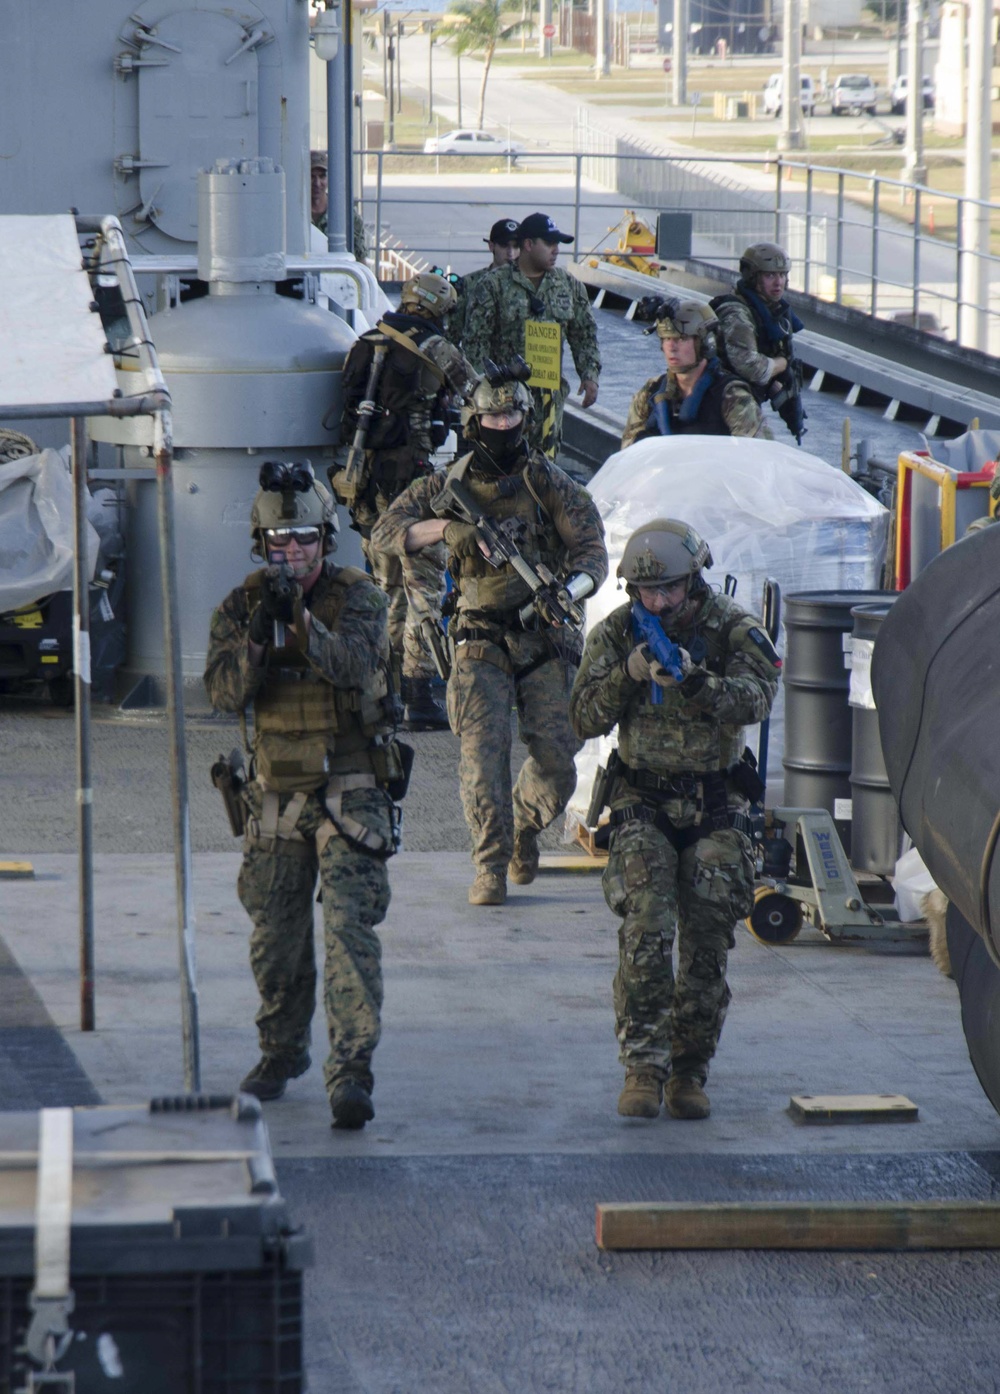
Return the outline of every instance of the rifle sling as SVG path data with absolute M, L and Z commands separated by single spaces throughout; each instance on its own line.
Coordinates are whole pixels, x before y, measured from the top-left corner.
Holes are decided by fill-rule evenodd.
M 428 355 L 421 350 L 409 335 L 380 320 L 377 325 L 378 331 L 403 347 L 419 359 L 433 374 L 441 385 L 445 385 L 447 380 L 444 372 Z

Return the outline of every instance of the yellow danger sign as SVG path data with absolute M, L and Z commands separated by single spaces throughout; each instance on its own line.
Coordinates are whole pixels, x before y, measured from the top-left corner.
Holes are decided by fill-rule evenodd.
M 553 321 L 525 320 L 525 345 L 524 356 L 530 364 L 532 371 L 528 382 L 531 387 L 559 391 L 561 384 L 561 326 Z

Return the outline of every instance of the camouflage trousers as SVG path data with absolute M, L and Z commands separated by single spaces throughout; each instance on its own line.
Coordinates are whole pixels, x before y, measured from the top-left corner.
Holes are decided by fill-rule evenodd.
M 562 656 L 552 656 L 551 641 L 543 634 L 507 634 L 507 649 L 479 639 L 457 646 L 447 693 L 448 716 L 452 729 L 460 739 L 459 778 L 463 810 L 473 843 L 472 859 L 477 868 L 505 872 L 512 855 L 515 829 L 545 829 L 565 808 L 576 786 L 575 752 L 581 747 L 569 724 L 568 699 L 576 667 Z M 529 752 L 511 791 L 511 710 L 516 706 L 520 736 Z M 537 667 L 530 667 L 539 657 L 545 660 Z
M 380 1035 L 380 1014 L 383 998 L 380 942 L 375 928 L 386 916 L 390 895 L 386 863 L 335 835 L 317 857 L 314 833 L 327 816 L 319 795 L 311 795 L 296 826 L 307 841 L 281 843 L 275 853 L 246 841 L 237 894 L 253 923 L 249 958 L 262 1004 L 256 1016 L 261 1053 L 286 1059 L 308 1049 L 316 996 L 317 974 L 314 949 L 314 899 L 318 873 L 321 887 L 325 946 L 323 987 L 330 1051 L 323 1073 L 330 1094 L 338 1081 L 351 1076 L 372 1089 L 371 1060 Z M 343 794 L 343 811 L 386 837 L 390 832 L 387 798 L 380 790 L 362 789 Z M 251 802 L 259 812 L 259 798 L 251 785 Z M 281 796 L 282 812 L 291 796 Z
M 439 624 L 441 619 L 441 606 L 445 588 L 446 551 L 442 543 L 402 557 L 373 549 L 370 540 L 362 539 L 362 546 L 374 579 L 388 597 L 389 605 L 387 620 L 395 673 L 411 679 L 434 679 L 438 674 L 421 632 L 421 624 L 426 620 Z
M 547 456 L 552 462 L 556 462 L 561 446 L 564 406 L 569 393 L 569 385 L 564 379 L 560 391 L 530 387 L 534 408 L 526 434 L 531 446 Z
M 731 996 L 726 980 L 728 951 L 734 946 L 734 924 L 752 909 L 753 873 L 749 840 L 733 829 L 711 833 L 678 853 L 667 837 L 651 824 L 632 820 L 618 827 L 612 837 L 602 885 L 608 906 L 623 919 L 619 931 L 619 965 L 612 990 L 621 1062 L 626 1066 L 647 1066 L 665 1078 L 669 1072 L 704 1082 L 719 1039 Z M 673 947 L 677 939 L 677 972 L 673 967 Z

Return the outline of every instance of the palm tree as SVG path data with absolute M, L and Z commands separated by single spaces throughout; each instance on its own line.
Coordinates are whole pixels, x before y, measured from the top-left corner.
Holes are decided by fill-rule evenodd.
M 477 126 L 483 126 L 486 89 L 492 60 L 498 43 L 516 33 L 527 21 L 502 12 L 504 0 L 453 0 L 449 10 L 463 19 L 464 23 L 456 27 L 455 46 L 457 54 L 479 52 L 483 53 L 483 73 L 480 91 Z

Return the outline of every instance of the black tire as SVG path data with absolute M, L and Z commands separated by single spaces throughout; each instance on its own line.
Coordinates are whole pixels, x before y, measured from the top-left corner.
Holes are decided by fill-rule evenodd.
M 872 116 L 876 116 L 876 106 L 873 105 L 866 108 L 868 115 Z
M 804 913 L 801 903 L 788 896 L 761 886 L 757 891 L 753 909 L 745 921 L 750 934 L 760 942 L 769 946 L 777 946 L 789 943 L 796 938 L 802 928 Z

